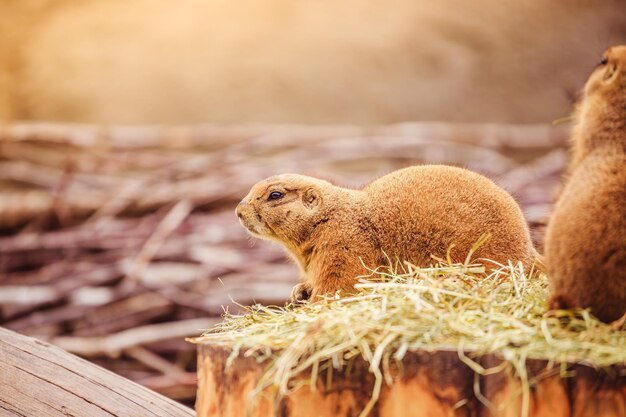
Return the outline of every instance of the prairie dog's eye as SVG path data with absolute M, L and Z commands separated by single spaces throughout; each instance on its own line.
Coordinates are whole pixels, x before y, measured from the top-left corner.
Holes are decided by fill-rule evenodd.
M 608 58 L 605 56 L 604 55 L 600 61 L 599 65 L 603 66 L 607 64 L 608 64 Z
M 281 192 L 277 191 L 272 191 L 269 195 L 267 199 L 268 201 L 277 200 L 283 197 L 285 195 Z

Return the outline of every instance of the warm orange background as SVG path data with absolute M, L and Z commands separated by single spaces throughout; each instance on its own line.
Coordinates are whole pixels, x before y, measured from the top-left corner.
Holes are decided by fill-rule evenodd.
M 568 114 L 572 98 L 607 45 L 626 42 L 626 5 L 620 0 L 529 1 L 523 0 L 399 0 L 388 2 L 369 0 L 32 0 L 2 0 L 0 10 L 0 118 L 115 123 L 282 122 L 338 123 L 384 123 L 411 120 L 546 122 Z

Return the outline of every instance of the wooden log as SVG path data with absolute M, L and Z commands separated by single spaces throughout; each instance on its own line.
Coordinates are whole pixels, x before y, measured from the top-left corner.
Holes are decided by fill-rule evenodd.
M 0 415 L 7 416 L 68 417 L 158 416 L 167 417 L 188 417 L 193 415 L 192 410 L 128 380 L 46 343 L 0 328 Z
M 598 369 L 578 364 L 568 366 L 567 371 L 572 377 L 563 378 L 559 375 L 558 368 L 550 370 L 546 361 L 533 360 L 526 363 L 527 379 L 536 381 L 527 392 L 527 401 L 525 405 L 522 383 L 519 379 L 504 371 L 484 377 L 481 384 L 483 392 L 489 403 L 484 415 L 490 417 L 518 417 L 527 412 L 531 417 L 609 417 L 626 416 L 626 366 L 615 366 L 604 369 Z M 492 367 L 500 364 L 502 360 L 490 354 L 481 360 L 485 367 Z
M 357 360 L 349 373 L 333 372 L 331 385 L 326 387 L 327 375 L 325 371 L 317 382 L 316 391 L 304 386 L 279 402 L 274 402 L 274 394 L 270 388 L 254 398 L 249 397 L 263 374 L 264 366 L 251 357 L 238 356 L 229 367 L 225 366 L 231 351 L 219 346 L 199 345 L 198 372 L 199 381 L 196 407 L 197 417 L 244 417 L 249 411 L 253 417 L 280 416 L 316 417 L 331 416 L 357 416 L 369 403 L 376 380 L 365 362 Z M 374 405 L 373 415 L 380 417 L 404 416 L 409 417 L 469 417 L 477 407 L 476 400 L 464 401 L 472 396 L 473 378 L 471 369 L 466 366 L 460 366 L 456 352 L 443 352 L 431 353 L 421 352 L 410 356 L 404 363 L 403 370 L 395 369 L 395 382 L 390 386 L 382 385 L 379 401 Z
M 408 352 L 400 365 L 391 365 L 392 385 L 382 384 L 379 398 L 368 415 L 380 417 L 406 416 L 411 417 L 477 416 L 482 417 L 598 417 L 626 417 L 626 367 L 619 366 L 604 370 L 574 364 L 570 370 L 572 375 L 566 378 L 560 377 L 558 364 L 550 369 L 545 361 L 529 361 L 527 365 L 530 384 L 525 390 L 519 378 L 513 375 L 510 367 L 502 366 L 500 371 L 483 376 L 477 374 L 460 359 L 456 351 L 433 352 Z M 239 353 L 227 367 L 227 362 L 232 351 L 226 347 L 208 344 L 198 344 L 198 388 L 196 410 L 198 417 L 263 417 L 267 416 L 332 417 L 357 416 L 368 405 L 376 380 L 364 361 L 357 360 L 350 371 L 334 371 L 331 386 L 326 385 L 326 373 L 322 372 L 314 389 L 307 383 L 283 398 L 277 398 L 275 388 L 269 387 L 253 396 L 267 364 Z M 503 361 L 494 355 L 486 355 L 476 361 L 486 369 L 497 369 Z

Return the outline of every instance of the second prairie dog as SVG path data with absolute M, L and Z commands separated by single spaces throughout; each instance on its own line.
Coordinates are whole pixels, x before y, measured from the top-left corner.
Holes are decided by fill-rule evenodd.
M 304 282 L 295 287 L 291 298 L 298 299 L 338 291 L 351 292 L 358 276 L 368 273 L 367 267 L 374 268 L 388 263 L 388 258 L 408 261 L 419 266 L 427 266 L 433 263 L 431 255 L 444 257 L 451 246 L 453 261 L 462 262 L 478 239 L 485 234 L 490 234 L 490 239 L 474 253 L 474 259 L 483 258 L 502 263 L 521 261 L 529 269 L 536 257 L 526 222 L 518 205 L 508 193 L 483 176 L 461 168 L 433 165 L 411 167 L 393 172 L 371 183 L 360 190 L 342 188 L 322 180 L 295 174 L 285 174 L 271 177 L 256 184 L 237 207 L 237 213 L 245 227 L 255 236 L 278 242 L 283 245 L 300 267 Z
M 592 73 L 585 87 L 583 96 L 576 111 L 576 125 L 573 136 L 573 155 L 566 182 L 555 207 L 546 231 L 545 256 L 552 288 L 551 308 L 590 307 L 593 314 L 605 322 L 616 320 L 626 313 L 626 45 L 608 49 L 601 63 Z

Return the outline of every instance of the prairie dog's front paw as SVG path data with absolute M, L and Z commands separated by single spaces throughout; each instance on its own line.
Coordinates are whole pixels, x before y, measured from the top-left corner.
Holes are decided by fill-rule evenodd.
M 309 284 L 305 283 L 300 283 L 293 287 L 290 298 L 290 302 L 293 304 L 300 304 L 305 302 L 309 300 L 311 296 L 312 289 Z

